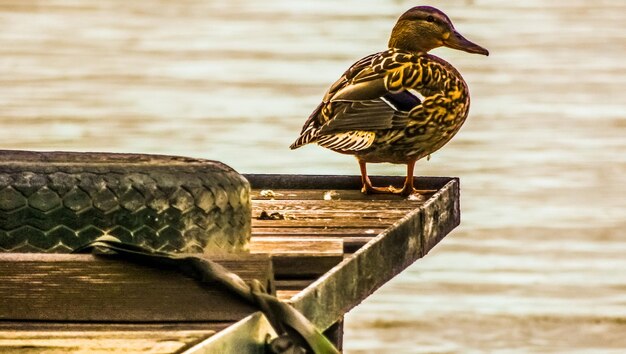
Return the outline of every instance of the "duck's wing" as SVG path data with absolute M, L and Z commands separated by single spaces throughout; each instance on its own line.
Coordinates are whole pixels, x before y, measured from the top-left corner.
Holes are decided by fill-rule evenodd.
M 404 127 L 409 122 L 409 112 L 417 106 L 421 105 L 422 101 L 421 96 L 409 90 L 404 90 L 396 93 L 386 92 L 381 96 L 371 99 L 365 99 L 339 100 L 335 101 L 335 110 L 333 115 L 319 130 L 319 134 L 327 134 L 358 130 L 372 131 Z
M 382 130 L 405 127 L 409 120 L 409 112 L 416 106 L 421 104 L 420 99 L 405 90 L 397 93 L 388 92 L 382 96 L 371 100 L 338 101 L 335 104 L 336 110 L 331 118 L 316 131 L 316 142 L 320 145 L 333 150 L 346 152 L 364 150 L 371 146 L 376 137 L 376 133 Z
M 331 105 L 330 100 L 336 93 L 351 82 L 355 76 L 371 67 L 373 59 L 382 53 L 374 53 L 363 58 L 356 62 L 347 70 L 343 74 L 336 82 L 332 84 L 326 92 L 322 101 L 315 109 L 304 123 L 299 136 L 296 140 L 289 148 L 295 149 L 303 145 L 316 141 L 319 129 L 333 117 L 329 109 Z
M 392 92 L 388 88 L 389 81 L 403 71 L 404 66 L 410 65 L 406 58 L 398 59 L 397 53 L 391 50 L 363 58 L 346 71 L 338 81 L 330 87 L 323 100 L 304 125 L 300 138 L 295 142 L 292 148 L 311 142 L 315 142 L 325 147 L 336 150 L 361 150 L 367 148 L 373 143 L 376 131 L 407 126 L 410 111 L 422 102 L 420 95 L 412 90 L 407 90 L 400 88 Z
M 342 75 L 336 82 L 332 84 L 326 92 L 322 101 L 326 103 L 335 95 L 337 91 L 346 86 L 355 76 L 371 66 L 373 59 L 382 53 L 374 53 L 363 58 L 353 64 L 349 69 L 345 71 Z
M 409 112 L 423 101 L 423 96 L 415 90 L 398 86 L 398 82 L 403 82 L 402 78 L 415 73 L 415 58 L 412 54 L 391 49 L 371 56 L 367 65 L 360 66 L 355 69 L 351 68 L 344 75 L 347 82 L 333 90 L 329 90 L 326 100 L 330 106 L 336 106 L 333 113 L 324 124 L 329 126 L 324 129 L 324 133 L 336 132 L 342 129 L 350 129 L 359 128 L 363 130 L 371 129 L 375 130 L 399 127 L 407 123 L 407 116 Z

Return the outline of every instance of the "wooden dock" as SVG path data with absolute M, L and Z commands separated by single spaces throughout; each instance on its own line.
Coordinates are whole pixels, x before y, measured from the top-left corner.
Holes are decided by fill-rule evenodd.
M 359 192 L 360 181 L 357 176 L 246 175 L 252 186 L 252 238 L 250 244 L 251 257 L 214 259 L 245 279 L 260 279 L 281 299 L 289 302 L 341 348 L 343 315 L 394 276 L 423 256 L 460 222 L 459 183 L 456 178 L 417 178 L 416 186 L 433 191 L 420 201 L 382 195 L 366 196 Z M 245 304 L 240 304 L 218 290 L 208 294 L 192 281 L 171 272 L 146 269 L 88 255 L 46 254 L 0 254 L 0 293 L 3 303 L 0 312 L 0 351 L 18 353 L 47 352 L 204 353 L 264 353 L 264 344 L 268 335 L 276 335 L 264 315 Z M 402 184 L 401 178 L 373 177 L 374 184 Z M 38 278 L 32 269 L 55 269 L 56 277 Z M 117 291 L 118 297 L 109 296 L 110 291 Z M 32 306 L 24 307 L 27 298 Z

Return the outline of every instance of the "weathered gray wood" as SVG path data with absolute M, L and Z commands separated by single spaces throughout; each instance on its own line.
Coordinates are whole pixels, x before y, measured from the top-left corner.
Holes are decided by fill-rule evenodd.
M 253 307 L 239 299 L 220 285 L 215 283 L 201 284 L 172 269 L 159 269 L 117 260 L 86 255 L 54 254 L 0 254 L 0 297 L 2 301 L 0 320 L 57 321 L 161 322 L 172 321 L 227 321 L 238 320 L 255 311 Z M 272 289 L 272 271 L 269 257 L 262 255 L 248 255 L 214 260 L 236 273 L 245 280 L 258 279 Z
M 391 220 L 371 220 L 365 219 L 361 220 L 352 218 L 329 218 L 325 219 L 307 219 L 285 220 L 252 220 L 252 228 L 272 227 L 289 228 L 303 228 L 307 227 L 314 228 L 329 228 L 338 229 L 360 227 L 375 228 L 387 228 L 395 223 Z
M 385 230 L 385 228 L 377 227 L 373 228 L 369 227 L 328 228 L 315 228 L 311 227 L 293 228 L 269 227 L 258 227 L 253 229 L 253 236 L 274 236 L 279 235 L 287 237 L 297 237 L 299 236 L 304 237 L 312 235 L 315 235 L 327 237 L 360 237 L 364 235 L 369 236 L 374 236 Z
M 214 335 L 183 352 L 183 354 L 250 354 L 265 354 L 265 344 L 268 339 L 277 335 L 266 318 L 262 313 L 257 312 L 240 321 L 236 324 Z
M 400 196 L 387 194 L 376 194 L 366 195 L 362 193 L 357 189 L 353 190 L 341 189 L 273 189 L 271 190 L 258 190 L 251 196 L 255 199 L 269 202 L 282 200 L 290 202 L 299 201 L 306 202 L 323 201 L 328 205 L 334 203 L 341 205 L 341 202 L 347 200 L 356 201 L 365 206 L 371 203 L 376 204 L 399 204 L 407 200 Z M 428 197 L 434 193 L 434 190 L 423 194 Z M 421 200 L 410 201 L 419 203 Z
M 409 208 L 405 207 L 403 208 L 391 206 L 380 207 L 376 209 L 368 210 L 364 208 L 359 210 L 356 204 L 353 210 L 347 210 L 335 209 L 331 206 L 327 209 L 306 209 L 302 208 L 298 209 L 292 208 L 288 208 L 283 205 L 265 208 L 260 208 L 259 203 L 255 203 L 255 211 L 260 211 L 259 214 L 264 211 L 268 214 L 277 213 L 283 216 L 288 220 L 299 219 L 299 220 L 322 219 L 327 219 L 331 218 L 336 219 L 340 222 L 344 219 L 371 220 L 396 220 L 404 215 L 409 211 L 419 206 Z M 258 214 L 255 218 L 259 219 Z
M 375 236 L 362 236 L 358 237 L 345 237 L 343 238 L 344 248 L 344 253 L 348 254 L 355 253 L 359 249 L 372 240 Z
M 252 237 L 249 247 L 251 253 L 268 253 L 274 256 L 279 255 L 294 255 L 292 256 L 315 254 L 342 255 L 343 243 L 342 239 L 336 238 L 309 236 L 311 237 L 286 237 L 277 236 L 273 237 Z
M 331 189 L 322 189 L 317 185 L 306 184 L 303 180 L 308 176 L 302 176 L 298 183 L 298 177 L 292 175 L 291 185 L 306 189 L 295 189 L 275 188 L 268 193 L 267 188 L 262 194 L 261 189 L 254 189 L 251 193 L 253 200 L 253 217 L 257 217 L 263 212 L 270 214 L 276 212 L 283 216 L 285 220 L 253 220 L 253 226 L 252 233 L 253 237 L 269 236 L 294 237 L 303 237 L 318 236 L 343 238 L 344 244 L 344 252 L 353 253 L 368 242 L 374 237 L 408 213 L 423 204 L 424 200 L 409 200 L 397 196 L 383 195 L 368 196 L 364 195 L 353 185 L 356 189 L 346 190 L 332 189 L 336 194 L 334 198 L 342 199 L 323 200 L 324 194 Z M 251 179 L 253 184 L 260 188 L 265 188 L 264 180 L 258 181 L 255 174 Z M 436 182 L 424 182 L 420 179 L 424 185 L 433 186 Z
M 271 254 L 276 278 L 305 277 L 316 277 L 326 272 L 343 260 L 343 240 L 339 238 L 315 237 L 253 237 L 249 246 L 251 253 Z
M 419 205 L 423 204 L 423 201 L 401 199 L 385 200 L 372 200 L 370 201 L 362 199 L 363 194 L 358 194 L 350 199 L 332 200 L 312 199 L 308 200 L 298 199 L 298 195 L 291 197 L 295 199 L 265 199 L 259 198 L 253 195 L 253 202 L 257 210 L 272 209 L 281 209 L 309 211 L 314 213 L 318 211 L 355 211 L 361 213 L 399 210 L 398 211 L 415 209 Z M 252 193 L 258 192 L 256 189 Z M 303 189 L 303 193 L 307 192 Z M 283 190 L 276 190 L 280 192 Z
M 360 191 L 361 185 L 360 176 L 328 175 L 308 175 L 302 176 L 269 174 L 244 174 L 244 177 L 250 182 L 253 189 L 323 189 L 335 190 L 339 189 Z M 449 177 L 415 177 L 415 186 L 419 189 L 430 189 L 437 190 L 444 186 L 449 180 Z M 370 176 L 374 185 L 400 185 L 404 182 L 404 178 L 399 176 Z M 380 196 L 367 196 L 375 199 Z
M 258 231 L 253 233 L 253 238 L 275 237 L 278 234 L 285 238 L 306 238 L 318 236 L 319 237 L 334 237 L 343 240 L 343 253 L 353 253 L 368 242 L 375 236 L 385 230 L 381 229 L 361 229 L 361 233 L 347 234 L 342 234 L 322 232 L 310 232 L 306 233 L 290 232 L 285 232 L 285 229 L 278 229 L 273 229 L 273 232 Z M 364 235 L 370 235 L 368 236 L 362 236 Z
M 276 279 L 275 284 L 277 291 L 282 290 L 301 290 L 307 287 L 312 283 L 313 283 L 314 279 Z
M 390 228 L 379 235 L 336 267 L 291 299 L 294 306 L 321 329 L 326 329 L 338 320 L 349 310 L 355 306 L 382 285 L 416 260 L 424 256 L 438 242 L 460 222 L 459 189 L 458 179 L 452 179 L 420 207 L 407 215 Z
M 85 330 L 73 331 L 37 331 L 16 329 L 9 331 L 0 331 L 0 353 L 29 354 L 33 353 L 64 354 L 69 352 L 80 353 L 110 353 L 114 352 L 135 353 L 169 353 L 180 352 L 216 333 L 212 330 L 163 331 L 143 330 L 123 331 L 106 329 L 94 331 Z
M 276 278 L 287 278 L 306 279 L 315 278 L 325 273 L 341 262 L 343 260 L 343 256 L 321 254 L 309 256 L 305 255 L 295 256 L 278 256 L 273 258 L 273 266 L 280 271 L 276 273 Z
M 152 332 L 176 332 L 203 331 L 218 332 L 236 323 L 236 321 L 184 322 L 61 322 L 39 321 L 0 321 L 0 332 L 9 332 L 17 330 L 35 332 L 91 332 L 100 331 L 133 332 L 141 331 Z
M 328 327 L 342 315 L 411 263 L 425 254 L 447 233 L 460 222 L 458 179 L 442 178 L 416 178 L 416 185 L 428 189 L 440 189 L 436 194 L 426 195 L 428 199 L 419 201 L 409 200 L 393 196 L 365 196 L 359 192 L 360 182 L 357 176 L 340 177 L 318 176 L 284 176 L 264 175 L 246 175 L 253 187 L 253 215 L 258 215 L 261 211 L 282 213 L 285 220 L 253 220 L 253 235 L 258 238 L 278 234 L 284 237 L 331 236 L 344 239 L 344 252 L 356 252 L 353 256 L 345 259 L 340 265 L 296 295 L 291 301 L 322 328 Z M 341 199 L 324 200 L 324 193 L 333 189 Z M 385 183 L 396 184 L 401 183 L 401 178 L 382 178 Z M 272 193 L 261 193 L 261 189 L 272 189 Z
M 276 293 L 277 298 L 281 300 L 281 301 L 285 301 L 289 300 L 294 296 L 298 294 L 303 288 L 302 288 L 298 290 L 277 290 L 277 295 Z

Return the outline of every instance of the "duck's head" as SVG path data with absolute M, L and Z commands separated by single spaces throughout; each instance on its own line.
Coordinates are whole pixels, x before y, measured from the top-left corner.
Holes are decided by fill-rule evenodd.
M 434 7 L 426 6 L 418 6 L 410 9 L 401 15 L 393 29 L 389 42 L 389 48 L 395 48 L 402 49 L 414 52 L 426 53 L 432 49 L 443 46 L 468 52 L 478 54 L 489 55 L 488 50 L 464 38 L 460 33 L 456 31 L 450 19 L 442 12 Z

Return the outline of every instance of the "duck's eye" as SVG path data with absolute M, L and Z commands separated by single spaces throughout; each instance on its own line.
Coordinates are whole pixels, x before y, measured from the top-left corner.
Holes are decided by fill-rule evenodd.
M 432 15 L 428 15 L 430 16 L 427 16 L 426 21 L 429 22 L 434 22 L 434 17 Z

